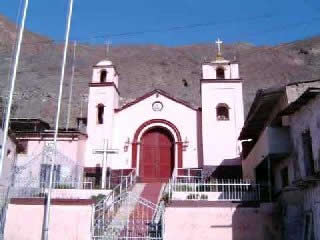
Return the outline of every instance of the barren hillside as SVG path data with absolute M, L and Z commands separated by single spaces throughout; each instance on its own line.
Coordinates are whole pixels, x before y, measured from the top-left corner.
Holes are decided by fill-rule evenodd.
M 200 44 L 173 48 L 155 45 L 130 45 L 113 47 L 109 57 L 117 67 L 120 74 L 119 86 L 121 95 L 124 101 L 135 98 L 155 88 L 160 88 L 176 96 L 197 106 L 200 104 L 199 87 L 199 81 L 201 77 L 201 63 L 205 60 L 213 59 L 216 53 L 213 44 Z M 224 57 L 231 59 L 237 58 L 240 63 L 240 70 L 244 83 L 244 89 L 245 111 L 247 112 L 257 89 L 284 85 L 289 82 L 309 80 L 320 78 L 320 36 L 309 39 L 271 47 L 267 46 L 259 47 L 245 43 L 241 43 L 224 46 Z M 56 44 L 45 37 L 27 32 L 25 38 L 17 82 L 17 95 L 15 99 L 19 109 L 15 113 L 17 117 L 40 117 L 52 123 L 55 114 L 63 46 Z M 77 48 L 76 69 L 76 74 L 73 99 L 73 124 L 75 117 L 80 115 L 81 96 L 88 93 L 88 83 L 91 77 L 91 66 L 105 57 L 103 46 L 82 45 Z M 2 96 L 6 96 L 6 91 L 11 52 L 16 33 L 16 27 L 0 15 L 0 85 L 2 92 Z M 71 46 L 70 48 L 67 70 L 63 111 L 63 123 L 65 120 L 66 105 L 71 69 Z M 188 87 L 183 84 L 183 78 L 188 82 Z M 86 104 L 83 111 L 86 112 Z

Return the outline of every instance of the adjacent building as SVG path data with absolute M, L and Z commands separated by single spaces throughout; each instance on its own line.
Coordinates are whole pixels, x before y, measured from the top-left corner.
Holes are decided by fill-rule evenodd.
M 242 130 L 239 139 L 243 141 L 243 157 L 242 162 L 244 178 L 253 180 L 269 189 L 265 194 L 268 199 L 279 203 L 282 209 L 283 231 L 283 239 L 316 239 L 320 238 L 320 167 L 320 80 L 288 84 L 283 87 L 258 91 Z

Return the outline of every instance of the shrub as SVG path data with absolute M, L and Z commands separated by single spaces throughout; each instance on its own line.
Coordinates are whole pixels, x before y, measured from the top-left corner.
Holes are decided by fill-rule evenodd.
M 208 200 L 208 195 L 204 194 L 201 194 L 200 199 L 203 200 Z
M 101 201 L 102 200 L 107 196 L 103 194 L 97 194 L 99 195 L 95 195 L 91 196 L 91 199 L 97 202 Z

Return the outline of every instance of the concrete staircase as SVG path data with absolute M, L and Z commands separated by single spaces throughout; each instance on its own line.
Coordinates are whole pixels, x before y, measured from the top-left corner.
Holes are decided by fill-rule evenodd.
M 113 211 L 114 215 L 112 214 L 107 216 L 109 219 L 109 223 L 106 227 L 105 231 L 104 236 L 107 239 L 113 239 L 121 234 L 122 230 L 123 230 L 127 223 L 127 219 L 131 216 L 130 215 L 134 210 L 136 206 L 138 201 L 138 197 L 144 189 L 144 187 L 145 187 L 143 183 L 137 183 L 130 192 L 126 193 L 113 203 L 113 209 L 108 210 Z
M 147 236 L 149 230 L 148 225 L 153 219 L 160 197 L 164 184 L 162 183 L 136 183 L 130 192 L 125 193 L 123 196 L 119 196 L 119 199 L 115 201 L 109 210 L 106 216 L 107 217 L 106 221 L 107 225 L 103 235 L 103 239 L 112 239 L 125 238 L 129 236 L 140 237 Z
M 140 197 L 145 199 L 157 205 L 159 202 L 164 185 L 163 183 L 146 183 L 144 188 L 140 196 Z

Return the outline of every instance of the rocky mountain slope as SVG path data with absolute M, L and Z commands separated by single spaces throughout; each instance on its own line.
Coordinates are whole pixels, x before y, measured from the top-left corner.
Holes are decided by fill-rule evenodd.
M 177 97 L 196 105 L 200 106 L 200 88 L 199 81 L 201 77 L 201 63 L 205 60 L 212 60 L 216 54 L 214 44 L 198 44 L 189 46 L 169 47 L 154 45 L 135 45 L 117 46 L 112 48 L 109 57 L 117 67 L 120 74 L 119 86 L 121 95 L 123 101 L 128 101 L 142 95 L 148 91 L 158 88 L 162 89 Z M 239 60 L 241 77 L 244 81 L 244 90 L 245 112 L 247 112 L 258 89 L 284 85 L 290 82 L 310 80 L 320 78 L 320 37 L 274 46 L 256 46 L 245 43 L 241 43 L 224 46 L 224 58 Z M 17 81 L 17 93 L 14 99 L 19 108 L 15 111 L 15 117 L 29 117 L 42 118 L 52 123 L 55 115 L 63 45 L 57 44 L 47 38 L 26 31 Z M 91 66 L 105 58 L 104 46 L 81 45 L 77 47 L 76 60 L 76 70 L 72 109 L 73 126 L 76 118 L 82 113 L 86 117 L 86 104 L 83 97 L 88 93 L 88 83 L 91 78 Z M 16 27 L 0 15 L 0 79 L 1 95 L 5 97 L 8 84 L 8 73 L 10 68 L 12 48 L 16 34 Z M 65 122 L 72 62 L 72 46 L 70 46 L 64 92 L 64 100 L 62 112 L 62 126 Z M 184 81 L 188 83 L 186 87 Z

